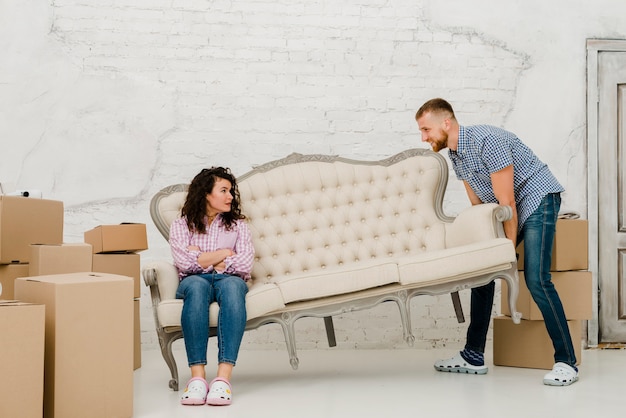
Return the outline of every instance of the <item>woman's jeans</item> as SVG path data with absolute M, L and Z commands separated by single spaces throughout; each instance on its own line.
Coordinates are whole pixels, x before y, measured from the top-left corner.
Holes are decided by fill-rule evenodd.
M 543 316 L 548 333 L 553 343 L 555 354 L 555 362 L 561 362 L 574 366 L 577 362 L 565 315 L 560 298 L 551 280 L 550 268 L 556 223 L 561 202 L 560 194 L 554 193 L 546 195 L 537 209 L 526 221 L 518 237 L 518 243 L 524 241 L 524 274 L 526 285 Z M 487 333 L 490 321 L 494 296 L 495 283 L 492 282 L 484 286 L 472 289 L 471 298 L 471 319 L 467 334 L 466 348 L 480 352 L 484 352 Z
M 187 276 L 181 281 L 175 297 L 184 301 L 181 319 L 183 335 L 189 366 L 207 364 L 207 353 L 209 333 L 209 307 L 212 302 L 218 302 L 219 308 L 217 332 L 218 344 L 218 363 L 229 363 L 235 365 L 247 320 L 245 298 L 248 288 L 244 280 L 237 276 L 214 273 Z

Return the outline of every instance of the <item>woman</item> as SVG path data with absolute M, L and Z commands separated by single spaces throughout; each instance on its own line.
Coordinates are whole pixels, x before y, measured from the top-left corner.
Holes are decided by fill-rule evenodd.
M 209 169 L 204 169 L 192 179 L 180 217 L 171 224 L 169 240 L 175 265 L 179 274 L 180 282 L 176 296 L 184 301 L 181 320 L 184 340 L 191 377 L 181 399 L 182 405 L 229 405 L 232 400 L 230 380 L 236 361 L 246 322 L 245 296 L 248 290 L 246 283 L 250 278 L 254 255 L 250 231 L 240 211 L 240 199 L 235 178 L 227 168 L 214 167 Z M 218 343 L 218 361 L 217 376 L 208 384 L 206 380 L 205 370 L 209 331 L 209 304 L 217 301 L 219 308 L 217 333 Z

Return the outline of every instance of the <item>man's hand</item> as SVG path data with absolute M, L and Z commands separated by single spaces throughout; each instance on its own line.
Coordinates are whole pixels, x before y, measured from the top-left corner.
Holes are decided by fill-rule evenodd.
M 516 245 L 517 241 L 518 216 L 517 214 L 514 190 L 514 169 L 512 164 L 490 175 L 494 194 L 500 205 L 511 207 L 513 214 L 512 218 L 503 223 L 505 235 Z

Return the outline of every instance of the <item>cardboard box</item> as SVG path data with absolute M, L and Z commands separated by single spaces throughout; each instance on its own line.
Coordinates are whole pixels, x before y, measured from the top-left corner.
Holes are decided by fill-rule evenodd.
M 558 219 L 556 226 L 555 239 L 554 239 L 550 271 L 588 270 L 588 221 L 583 219 Z M 524 256 L 524 241 L 517 246 L 516 250 L 519 255 L 518 260 L 518 270 L 523 270 Z
M 44 364 L 45 306 L 12 301 L 0 301 L 0 417 L 41 418 L 43 414 Z
M 592 299 L 593 291 L 592 273 L 588 271 L 568 271 L 566 272 L 551 272 L 552 277 L 552 281 L 559 295 L 566 315 L 566 319 L 571 320 L 583 320 L 592 319 L 593 313 Z M 517 310 L 522 314 L 522 318 L 528 320 L 543 320 L 543 317 L 538 307 L 532 298 L 530 292 L 525 284 L 524 272 L 520 271 L 519 276 L 520 281 L 519 294 L 517 301 Z M 502 296 L 501 303 L 501 311 L 503 315 L 511 316 L 508 304 L 508 286 L 503 279 L 501 283 Z
M 15 282 L 15 297 L 21 300 L 45 305 L 46 317 L 45 335 L 44 414 L 47 418 L 84 417 L 131 417 L 133 413 L 133 320 L 132 277 L 99 273 L 84 272 L 76 273 L 19 278 Z
M 92 270 L 92 250 L 91 245 L 83 243 L 66 243 L 57 245 L 41 244 L 35 244 L 31 245 L 31 251 L 28 276 L 34 276 L 60 274 L 82 272 L 88 272 Z
M 2 292 L 0 294 L 0 299 L 14 299 L 14 282 L 16 278 L 21 277 L 25 277 L 29 276 L 29 264 L 8 264 L 6 265 L 0 265 L 0 284 L 2 288 Z
M 148 249 L 147 240 L 146 225 L 135 223 L 124 223 L 117 225 L 102 225 L 95 228 L 84 233 L 84 238 L 85 242 L 91 244 L 93 248 L 93 253 L 130 252 L 136 252 Z
M 554 350 L 552 342 L 547 332 L 544 321 L 538 321 L 522 320 L 520 324 L 514 324 L 510 317 L 500 316 L 493 319 L 493 357 L 494 365 L 501 366 L 520 367 L 551 370 L 554 364 Z M 578 320 L 568 322 L 569 328 L 577 361 L 577 365 L 581 363 L 581 335 L 582 323 Z
M 58 201 L 17 196 L 0 196 L 0 264 L 21 263 L 28 263 L 30 259 L 30 244 L 61 244 L 63 240 L 64 208 L 62 202 Z
M 134 370 L 135 370 L 141 367 L 141 337 L 140 314 L 140 299 L 135 299 L 133 303 L 134 307 L 134 354 L 133 358 L 134 362 Z
M 141 276 L 140 255 L 136 253 L 115 253 L 113 254 L 90 254 L 92 267 L 91 271 L 96 272 L 108 273 L 122 275 L 132 277 L 134 280 L 134 299 L 141 297 L 140 290 Z

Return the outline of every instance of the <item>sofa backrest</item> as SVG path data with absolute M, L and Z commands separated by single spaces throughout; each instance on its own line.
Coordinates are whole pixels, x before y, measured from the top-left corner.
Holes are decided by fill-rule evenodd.
M 255 280 L 270 281 L 276 277 L 338 267 L 362 260 L 395 257 L 444 248 L 445 238 L 444 223 L 452 220 L 443 214 L 442 204 L 448 177 L 448 166 L 444 158 L 437 153 L 423 149 L 411 149 L 380 161 L 358 161 L 333 156 L 292 154 L 283 159 L 264 164 L 238 178 L 243 213 L 247 216 L 253 237 L 256 254 L 252 275 Z M 187 185 L 173 185 L 156 194 L 151 203 L 151 213 L 156 226 L 167 240 L 170 224 L 180 213 L 186 194 Z

